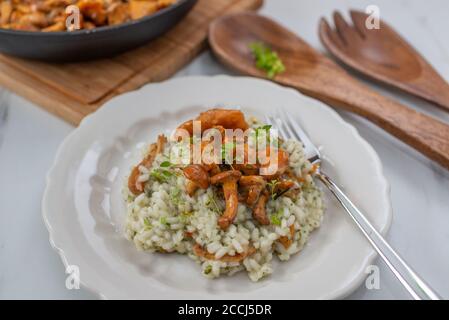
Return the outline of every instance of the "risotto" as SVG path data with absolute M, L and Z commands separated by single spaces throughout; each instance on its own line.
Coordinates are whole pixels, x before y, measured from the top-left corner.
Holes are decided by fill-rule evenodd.
M 205 171 L 208 184 L 202 185 L 197 181 L 192 190 L 191 176 L 185 165 L 174 165 L 171 160 L 171 149 L 179 147 L 180 142 L 167 140 L 161 135 L 157 144 L 152 144 L 145 149 L 142 160 L 132 171 L 123 192 L 127 207 L 126 228 L 126 236 L 140 250 L 155 252 L 185 254 L 201 265 L 202 274 L 209 278 L 216 278 L 223 274 L 232 275 L 245 269 L 251 281 L 257 281 L 273 273 L 272 261 L 274 256 L 285 262 L 303 249 L 312 231 L 320 226 L 324 211 L 324 207 L 321 192 L 314 183 L 313 176 L 315 169 L 307 160 L 304 155 L 302 144 L 294 140 L 279 140 L 279 150 L 285 153 L 286 166 L 282 171 L 267 177 L 257 175 L 231 163 L 217 166 L 217 172 Z M 254 119 L 247 119 L 248 127 L 257 130 L 270 128 Z M 237 190 L 238 200 L 232 208 L 232 197 L 229 190 Z M 223 218 L 233 210 L 234 215 L 227 220 Z M 203 113 L 199 118 L 208 127 Z M 256 189 L 252 181 L 260 181 Z M 222 176 L 226 176 L 226 183 L 220 180 Z M 213 128 L 218 125 L 214 119 Z M 281 185 L 288 186 L 281 190 Z M 233 127 L 227 123 L 226 127 Z

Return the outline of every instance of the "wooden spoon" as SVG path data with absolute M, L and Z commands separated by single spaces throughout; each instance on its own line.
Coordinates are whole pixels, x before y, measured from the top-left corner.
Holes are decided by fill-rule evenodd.
M 384 22 L 380 21 L 380 29 L 367 29 L 365 23 L 368 17 L 365 13 L 357 11 L 349 11 L 353 25 L 348 24 L 339 12 L 334 13 L 335 30 L 332 29 L 324 18 L 321 19 L 319 30 L 321 41 L 330 52 L 343 63 L 372 78 L 434 103 L 444 109 L 449 111 L 449 85 L 426 60 L 393 29 Z
M 227 65 L 243 73 L 258 77 L 265 78 L 267 74 L 262 70 L 257 69 L 249 45 L 257 40 L 272 47 L 276 51 L 286 67 L 286 71 L 276 76 L 275 80 L 282 84 L 296 88 L 305 94 L 316 98 L 330 104 L 358 114 L 368 119 L 432 159 L 449 169 L 449 126 L 439 121 L 400 104 L 380 95 L 355 79 L 330 59 L 316 51 L 296 35 L 270 19 L 256 14 L 248 13 L 241 13 L 223 17 L 213 22 L 210 27 L 209 34 L 209 42 L 218 59 Z

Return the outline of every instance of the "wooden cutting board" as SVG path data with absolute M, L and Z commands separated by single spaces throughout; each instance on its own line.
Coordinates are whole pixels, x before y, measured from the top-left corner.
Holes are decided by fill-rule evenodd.
M 263 0 L 199 0 L 193 10 L 176 26 L 163 36 L 143 46 L 112 58 L 80 63 L 55 64 L 25 60 L 0 54 L 0 85 L 28 99 L 52 113 L 77 126 L 85 116 L 93 112 L 111 98 L 128 91 L 136 90 L 146 83 L 161 81 L 167 79 L 188 63 L 206 47 L 208 27 L 211 21 L 220 16 L 228 13 L 249 10 L 256 10 L 263 4 Z

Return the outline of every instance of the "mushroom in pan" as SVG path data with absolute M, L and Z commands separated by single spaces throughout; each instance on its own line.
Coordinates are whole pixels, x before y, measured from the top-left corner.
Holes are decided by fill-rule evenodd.
M 76 5 L 77 5 L 82 15 L 90 20 L 96 24 L 94 25 L 100 26 L 106 24 L 107 20 L 106 21 L 107 17 L 106 12 L 103 5 L 103 2 L 99 0 L 81 0 L 79 1 L 78 1 Z
M 211 184 L 215 185 L 220 184 L 222 185 L 225 199 L 226 203 L 226 208 L 222 215 L 218 221 L 219 226 L 224 230 L 228 228 L 229 226 L 234 220 L 237 214 L 238 207 L 238 203 L 237 182 L 242 177 L 241 171 L 231 170 L 220 173 L 216 175 L 211 178 Z

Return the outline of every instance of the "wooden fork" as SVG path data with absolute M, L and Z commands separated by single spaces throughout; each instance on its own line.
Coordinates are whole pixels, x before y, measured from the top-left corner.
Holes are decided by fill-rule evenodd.
M 434 103 L 444 109 L 449 111 L 449 85 L 425 59 L 393 29 L 384 22 L 380 20 L 380 29 L 367 29 L 366 24 L 369 15 L 358 11 L 350 11 L 352 24 L 348 23 L 338 11 L 333 14 L 335 29 L 331 28 L 325 18 L 320 19 L 319 33 L 322 43 L 340 61 L 367 76 Z

